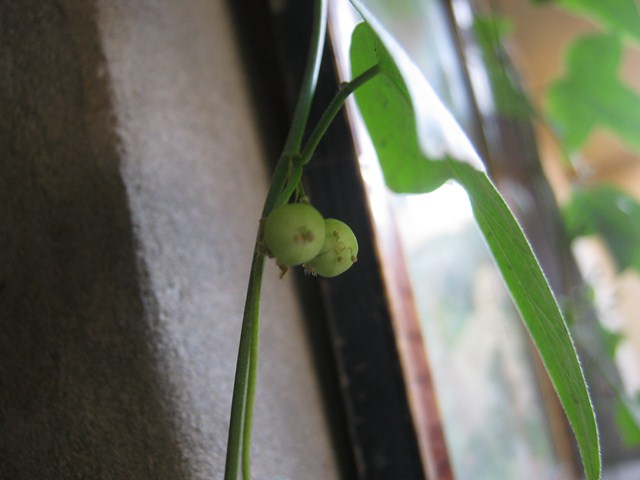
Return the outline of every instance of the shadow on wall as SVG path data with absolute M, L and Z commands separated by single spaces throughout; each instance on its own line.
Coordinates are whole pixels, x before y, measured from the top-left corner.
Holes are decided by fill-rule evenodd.
M 100 77 L 103 59 L 91 2 L 44 2 L 30 1 L 0 3 L 0 478 L 95 478 L 185 478 L 183 463 L 163 396 L 163 385 L 153 360 L 153 332 L 147 321 L 153 302 L 143 300 L 144 281 L 138 271 L 127 197 L 119 171 L 119 161 L 106 79 Z

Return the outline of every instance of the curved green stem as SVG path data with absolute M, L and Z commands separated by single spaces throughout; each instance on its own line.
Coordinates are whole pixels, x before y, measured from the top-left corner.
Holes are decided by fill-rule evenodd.
M 247 429 L 245 409 L 247 405 L 247 401 L 251 362 L 252 337 L 257 329 L 259 320 L 259 309 L 262 279 L 265 258 L 259 247 L 259 238 L 258 237 L 254 251 L 244 311 L 234 384 L 227 449 L 225 472 L 225 480 L 236 480 L 240 461 L 241 445 L 241 434 L 243 427 Z
M 245 480 L 250 480 L 250 449 L 257 369 L 259 340 L 259 309 L 261 288 L 265 257 L 260 248 L 261 231 L 256 240 L 244 312 L 233 393 L 225 473 L 225 480 L 236 480 L 241 459 L 242 473 Z M 351 81 L 342 85 L 312 132 L 301 154 L 287 152 L 286 148 L 278 162 L 264 206 L 262 216 L 266 217 L 275 207 L 288 200 L 300 181 L 303 166 L 308 163 L 324 134 L 350 94 L 380 72 L 379 66 L 374 66 Z M 290 133 L 289 138 L 299 148 L 302 137 L 303 133 Z M 317 76 L 318 68 L 309 68 L 307 73 Z M 316 18 L 324 22 L 326 17 L 322 12 L 318 12 Z M 321 10 L 326 9 L 325 0 L 321 0 L 316 3 L 321 6 Z M 316 47 L 321 49 L 323 42 L 315 42 Z M 321 55 L 317 54 L 313 57 L 320 61 Z M 314 81 L 305 84 L 316 86 Z
M 290 130 L 283 151 L 285 155 L 291 155 L 299 152 L 305 130 L 310 109 L 315 92 L 321 61 L 326 34 L 327 0 L 316 0 L 314 7 L 314 17 L 310 47 L 300 92 L 294 113 Z
M 349 96 L 357 89 L 373 78 L 381 72 L 379 65 L 375 65 L 362 73 L 349 82 L 343 83 L 338 91 L 324 112 L 311 134 L 301 154 L 296 158 L 292 159 L 293 166 L 293 170 L 285 188 L 280 198 L 286 200 L 290 197 L 297 187 L 301 179 L 303 166 L 309 162 L 319 143 L 326 133 L 329 127 L 344 104 Z
M 291 173 L 291 165 L 295 163 L 293 156 L 287 156 L 283 154 L 279 160 L 276 166 L 269 191 L 266 198 L 262 213 L 262 218 L 266 218 L 273 209 L 283 203 L 282 201 L 283 195 L 283 191 L 288 183 Z
M 287 184 L 281 195 L 280 200 L 281 203 L 285 203 L 291 196 L 300 183 L 302 175 L 302 166 L 297 163 L 293 165 L 293 170 L 290 176 Z
M 381 72 L 380 66 L 376 64 L 353 79 L 349 82 L 342 83 L 338 92 L 327 107 L 310 136 L 300 156 L 299 165 L 304 166 L 309 162 L 320 141 L 349 96 L 356 90 Z
M 260 229 L 255 244 L 242 324 L 232 400 L 224 480 L 237 480 L 241 459 L 244 479 L 250 480 L 250 447 L 257 367 L 259 330 L 259 312 L 261 289 L 265 257 L 260 247 L 261 233 Z M 326 30 L 327 0 L 316 0 L 310 51 L 301 89 L 289 134 L 282 155 L 278 161 L 262 212 L 263 219 L 271 212 L 281 198 L 289 177 L 291 165 L 296 164 L 316 86 L 325 39 Z
M 250 341 L 249 364 L 247 380 L 246 399 L 244 409 L 244 417 L 242 448 L 242 466 L 243 478 L 247 480 L 251 480 L 251 464 L 250 462 L 252 425 L 256 386 L 258 360 L 260 321 L 259 314 L 257 311 L 252 323 L 252 329 Z M 262 271 L 257 273 L 260 279 L 262 278 Z M 259 304 L 259 292 L 255 303 Z

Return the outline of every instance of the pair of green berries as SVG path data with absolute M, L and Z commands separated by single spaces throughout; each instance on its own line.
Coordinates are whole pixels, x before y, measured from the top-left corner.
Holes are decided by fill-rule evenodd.
M 324 219 L 320 213 L 311 205 L 303 203 L 292 203 L 277 208 L 264 220 L 263 241 L 269 253 L 283 269 L 290 266 L 303 265 L 306 272 L 325 277 L 335 277 L 350 268 L 357 259 L 358 247 L 357 240 L 351 228 L 341 221 L 334 219 Z

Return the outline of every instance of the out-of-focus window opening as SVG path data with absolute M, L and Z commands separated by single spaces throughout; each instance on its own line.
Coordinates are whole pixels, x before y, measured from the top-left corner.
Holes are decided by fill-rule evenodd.
M 539 122 L 544 81 L 551 81 L 547 62 L 563 63 L 561 58 L 527 53 L 542 41 L 551 52 L 555 30 L 563 46 L 569 42 L 562 24 L 575 28 L 576 17 L 552 8 L 534 10 L 527 0 L 490 2 L 406 0 L 395 2 L 371 0 L 364 3 L 379 17 L 403 45 L 477 147 L 498 187 L 518 216 L 569 319 L 594 394 L 603 440 L 603 458 L 607 474 L 631 479 L 640 453 L 630 442 L 635 430 L 619 431 L 629 410 L 616 409 L 620 393 L 603 381 L 598 358 L 590 358 L 589 331 L 602 325 L 616 343 L 615 373 L 633 408 L 640 383 L 639 355 L 640 327 L 632 323 L 640 287 L 637 267 L 618 276 L 615 261 L 601 240 L 576 240 L 571 254 L 559 208 L 570 196 L 577 169 L 596 169 L 604 180 L 613 179 L 637 199 L 640 194 L 640 164 L 637 153 L 616 147 L 615 171 L 606 170 L 603 149 L 592 139 L 582 156 L 595 155 L 595 163 L 583 162 L 568 169 L 546 122 Z M 394 195 L 385 188 L 371 148 L 352 108 L 351 114 L 372 216 L 381 238 L 391 228 L 397 232 L 420 323 L 434 383 L 449 459 L 457 478 L 561 479 L 575 476 L 576 453 L 558 405 L 491 258 L 475 226 L 465 192 L 454 184 L 447 184 L 431 194 Z M 336 0 L 333 27 L 339 71 L 348 79 L 344 57 L 349 40 L 338 33 L 345 29 L 346 7 Z M 513 48 L 504 43 L 514 31 L 521 47 L 514 67 Z M 585 292 L 593 292 L 594 303 L 575 309 L 577 303 L 584 302 Z M 611 144 L 610 134 L 605 134 L 604 145 Z M 546 28 L 546 19 L 557 28 Z M 579 325 L 581 312 L 587 320 Z M 486 35 L 495 35 L 493 45 Z M 378 240 L 384 251 L 384 237 Z

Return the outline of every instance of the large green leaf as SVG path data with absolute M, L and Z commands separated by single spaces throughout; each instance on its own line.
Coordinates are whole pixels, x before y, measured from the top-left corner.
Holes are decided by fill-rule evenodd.
M 375 147 L 387 185 L 393 190 L 399 192 L 425 192 L 435 190 L 450 177 L 449 167 L 447 163 L 425 157 L 415 139 L 416 123 L 411 105 L 410 96 L 399 72 L 386 50 L 377 48 L 377 39 L 363 23 L 353 32 L 352 46 L 358 50 L 352 55 L 352 73 L 358 74 L 377 64 L 384 68 L 384 73 L 375 77 L 357 91 L 359 106 Z M 397 158 L 402 158 L 404 162 L 398 162 Z
M 552 381 L 577 439 L 588 480 L 599 478 L 600 466 L 600 455 L 598 435 L 593 409 L 582 370 L 569 331 L 547 282 L 525 236 L 510 210 L 485 174 L 454 163 L 455 179 L 464 186 L 470 198 L 476 220 L 492 252 L 510 292 Z
M 604 127 L 617 135 L 631 147 L 640 150 L 640 95 L 620 81 L 617 72 L 620 63 L 622 48 L 619 38 L 613 36 L 597 34 L 582 37 L 573 43 L 568 51 L 566 61 L 566 71 L 564 77 L 553 83 L 546 94 L 546 104 L 549 117 L 557 128 L 568 150 L 575 151 L 585 143 L 590 133 L 597 127 Z
M 378 62 L 382 71 L 379 76 L 356 91 L 356 99 L 381 161 L 386 179 L 395 190 L 407 192 L 428 191 L 441 184 L 445 178 L 455 179 L 467 190 L 479 225 L 494 256 L 516 305 L 548 371 L 577 439 L 588 479 L 598 479 L 600 470 L 599 442 L 593 410 L 584 378 L 571 337 L 554 297 L 523 233 L 512 214 L 484 172 L 478 168 L 471 154 L 460 160 L 446 142 L 442 142 L 441 149 L 429 149 L 430 142 L 423 137 L 430 132 L 419 127 L 426 122 L 440 139 L 447 138 L 445 130 L 450 127 L 451 118 L 438 125 L 438 117 L 430 114 L 432 91 L 427 88 L 425 96 L 421 96 L 416 85 L 426 86 L 406 77 L 417 73 L 408 67 L 406 55 L 373 16 L 357 2 L 353 1 L 368 22 L 357 27 L 352 37 L 351 58 L 353 76 L 358 75 Z M 434 175 L 429 178 L 405 178 L 405 162 L 410 164 L 413 177 Z M 394 61 L 399 59 L 404 63 L 394 66 Z M 393 119 L 387 121 L 379 116 Z M 430 116 L 425 120 L 422 115 Z
M 573 237 L 585 236 L 599 234 L 605 242 L 619 269 L 633 268 L 640 272 L 640 203 L 634 198 L 615 187 L 610 185 L 601 185 L 596 187 L 587 189 L 583 188 L 575 190 L 570 200 L 563 210 L 563 215 L 568 232 Z
M 359 106 L 371 135 L 387 184 L 394 191 L 408 193 L 428 192 L 435 189 L 451 177 L 448 165 L 440 160 L 450 158 L 469 163 L 479 169 L 485 169 L 467 136 L 415 65 L 389 34 L 378 24 L 378 32 L 383 31 L 385 45 L 392 45 L 392 50 L 384 47 L 376 35 L 366 26 L 357 27 L 353 35 L 351 62 L 354 76 L 378 64 L 383 72 L 357 90 Z M 375 18 L 369 14 L 368 23 L 378 23 Z M 420 98 L 420 102 L 413 103 L 411 98 Z M 388 52 L 393 50 L 393 59 Z M 359 8 L 366 12 L 360 4 Z

